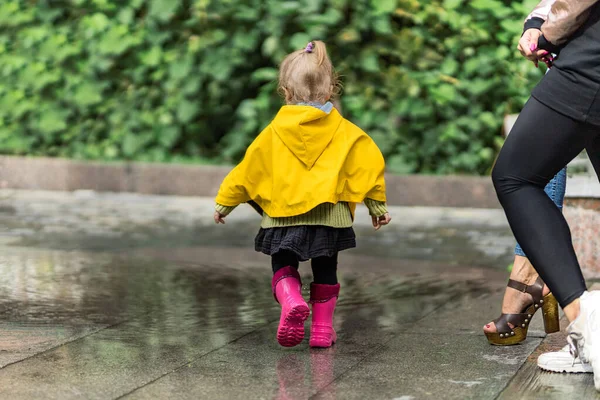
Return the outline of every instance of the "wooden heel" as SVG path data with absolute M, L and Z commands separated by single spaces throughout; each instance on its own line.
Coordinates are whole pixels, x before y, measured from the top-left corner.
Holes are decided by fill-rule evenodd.
M 560 331 L 559 310 L 557 301 L 553 295 L 550 293 L 543 297 L 542 309 L 543 315 L 543 319 L 545 330 L 547 334 L 554 333 Z
M 543 309 L 543 319 L 546 333 L 553 333 L 560 330 L 559 322 L 558 303 L 551 293 L 545 296 L 542 295 L 544 286 L 543 281 L 539 277 L 533 285 L 529 285 L 509 279 L 508 287 L 531 295 L 533 302 L 523 308 L 521 312 L 516 314 L 502 314 L 498 319 L 494 320 L 496 326 L 497 332 L 491 333 L 486 332 L 485 334 L 490 344 L 495 345 L 514 345 L 520 343 L 526 339 L 529 326 L 534 315 L 539 309 Z

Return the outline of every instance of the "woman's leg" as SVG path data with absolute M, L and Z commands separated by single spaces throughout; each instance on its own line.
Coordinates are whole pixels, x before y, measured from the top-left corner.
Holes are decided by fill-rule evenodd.
M 600 179 L 600 134 L 586 146 L 586 151 L 591 162 L 597 175 Z
M 529 285 L 534 285 L 539 275 L 519 244 L 517 243 L 515 250 L 515 257 L 510 275 L 510 279 Z M 519 313 L 526 305 L 530 304 L 532 300 L 532 296 L 514 289 L 507 287 L 504 297 L 502 307 L 502 313 Z M 546 186 L 544 191 L 561 211 L 563 207 L 567 175 L 565 166 Z M 483 330 L 487 332 L 495 332 L 495 323 L 489 323 Z M 545 295 L 549 293 L 549 290 L 546 286 L 541 294 Z
M 557 175 L 553 177 L 551 181 L 547 184 L 544 190 L 548 196 L 561 211 L 563 209 L 564 197 L 566 189 L 567 171 L 567 167 L 564 167 Z M 527 257 L 521 247 L 517 242 L 515 249 L 515 256 L 522 257 Z M 517 263 L 517 257 L 514 262 Z
M 519 291 L 507 286 L 504 296 L 502 304 L 501 312 L 505 314 L 512 314 L 519 313 L 527 306 L 532 304 L 533 298 L 530 294 Z M 533 285 L 538 278 L 538 274 L 527 257 L 518 255 L 515 255 L 515 258 L 510 276 L 510 279 L 529 285 Z M 497 328 L 494 322 L 490 322 L 483 327 L 484 332 L 489 333 L 497 332 Z M 542 295 L 546 295 L 551 291 L 546 285 L 542 290 Z M 509 323 L 510 328 L 515 327 Z
M 544 188 L 550 180 L 555 175 L 589 144 L 597 135 L 595 127 L 575 121 L 552 110 L 532 98 L 525 106 L 502 150 L 493 171 L 492 178 L 499 198 L 515 236 L 539 273 L 564 308 L 580 297 L 586 289 L 585 283 L 572 245 L 570 230 L 561 212 L 544 192 Z

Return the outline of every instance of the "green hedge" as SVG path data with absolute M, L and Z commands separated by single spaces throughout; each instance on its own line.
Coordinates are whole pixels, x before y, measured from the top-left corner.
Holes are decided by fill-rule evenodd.
M 296 1 L 248 0 L 3 0 L 0 4 L 0 153 L 74 157 L 78 159 L 214 162 L 237 162 L 254 136 L 267 124 L 282 103 L 276 93 L 276 65 L 286 53 L 304 46 L 312 37 L 325 40 L 345 86 L 342 101 L 344 113 L 375 138 L 386 156 L 390 170 L 405 173 L 486 173 L 501 142 L 501 125 L 504 114 L 518 111 L 541 73 L 519 57 L 515 50 L 523 20 L 534 1 L 468 0 L 302 0 Z

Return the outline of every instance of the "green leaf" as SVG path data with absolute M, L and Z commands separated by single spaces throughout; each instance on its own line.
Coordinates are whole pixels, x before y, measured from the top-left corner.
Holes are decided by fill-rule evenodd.
M 292 51 L 301 49 L 305 48 L 308 42 L 312 40 L 306 33 L 295 33 L 290 39 L 290 43 Z
M 177 117 L 180 122 L 184 124 L 188 123 L 196 116 L 199 111 L 199 107 L 196 103 L 184 100 L 179 103 L 177 110 Z
M 141 58 L 142 63 L 149 66 L 154 67 L 160 64 L 162 57 L 162 51 L 160 47 L 158 46 L 153 46 L 150 50 L 144 53 L 142 53 Z
M 271 81 L 277 79 L 279 71 L 275 68 L 262 68 L 253 72 L 252 76 L 252 80 L 255 81 Z
M 98 49 L 101 54 L 112 55 L 119 55 L 121 54 L 137 43 L 137 39 L 129 33 L 127 26 L 118 25 L 111 27 L 98 44 Z
M 279 42 L 278 38 L 274 36 L 269 36 L 263 43 L 262 50 L 264 55 L 266 56 L 270 56 L 274 54 L 277 49 L 278 45 L 279 47 Z
M 192 58 L 186 57 L 176 62 L 172 62 L 169 67 L 169 74 L 173 80 L 174 79 L 179 80 L 188 77 L 191 72 L 192 66 Z
M 132 133 L 128 133 L 124 138 L 122 145 L 122 151 L 125 157 L 130 158 L 134 156 L 141 151 L 148 141 L 148 137 L 144 135 L 140 134 Z
M 103 31 L 110 26 L 110 20 L 105 14 L 101 13 L 95 13 L 83 22 L 88 26 L 88 28 L 91 32 L 96 33 Z
M 392 26 L 390 19 L 386 18 L 376 18 L 373 24 L 374 31 L 380 34 L 391 34 L 393 33 Z
M 462 5 L 465 0 L 444 0 L 443 5 L 445 9 L 449 10 L 453 10 L 458 8 Z
M 74 96 L 74 100 L 78 106 L 90 106 L 98 103 L 102 101 L 102 91 L 100 87 L 90 82 L 86 82 L 76 88 Z
M 131 8 L 124 8 L 119 11 L 117 18 L 120 23 L 124 25 L 128 25 L 132 23 L 134 21 L 135 15 L 135 10 Z
M 395 11 L 397 7 L 397 0 L 371 0 L 371 3 L 375 11 L 376 16 L 377 15 L 382 14 L 389 14 Z
M 416 164 L 405 159 L 405 157 L 401 155 L 394 155 L 387 160 L 386 165 L 387 169 L 397 174 L 410 174 L 416 172 Z
M 484 112 L 479 115 L 479 120 L 483 122 L 485 126 L 489 129 L 496 129 L 499 127 L 500 123 L 499 119 L 492 113 L 490 112 Z
M 379 67 L 378 58 L 376 54 L 365 52 L 362 57 L 361 61 L 361 65 L 364 70 L 367 71 L 371 72 L 375 72 L 379 71 Z
M 179 127 L 175 126 L 168 126 L 160 129 L 159 139 L 158 140 L 162 147 L 169 149 L 176 143 L 180 136 L 180 131 Z
M 456 74 L 460 66 L 459 62 L 456 59 L 452 58 L 446 58 L 440 67 L 440 71 L 444 74 L 452 76 Z
M 150 0 L 149 11 L 149 16 L 158 20 L 164 22 L 171 20 L 180 6 L 181 0 Z
M 458 97 L 458 93 L 453 85 L 447 84 L 441 84 L 436 87 L 431 89 L 431 92 L 435 101 L 444 104 L 450 102 L 454 100 Z
M 38 129 L 43 133 L 45 138 L 49 140 L 52 134 L 65 130 L 67 128 L 67 124 L 66 120 L 68 112 L 55 109 L 49 109 L 41 112 L 39 118 L 38 125 Z

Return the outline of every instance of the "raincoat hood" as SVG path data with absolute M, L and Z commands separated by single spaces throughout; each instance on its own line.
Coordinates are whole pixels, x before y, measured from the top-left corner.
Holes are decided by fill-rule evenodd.
M 283 106 L 273 121 L 250 145 L 242 162 L 229 173 L 221 185 L 216 200 L 219 205 L 234 206 L 247 202 L 254 202 L 270 217 L 289 217 L 303 214 L 324 203 L 348 202 L 353 213 L 355 203 L 361 202 L 366 198 L 385 202 L 384 159 L 379 149 L 370 137 L 359 128 L 341 116 L 338 111 L 327 105 L 320 109 L 312 106 Z
M 311 106 L 284 106 L 279 112 L 272 123 L 273 129 L 277 135 L 293 155 L 295 156 L 310 170 L 321 155 L 331 142 L 339 127 L 343 119 L 339 113 L 322 108 L 321 109 Z

